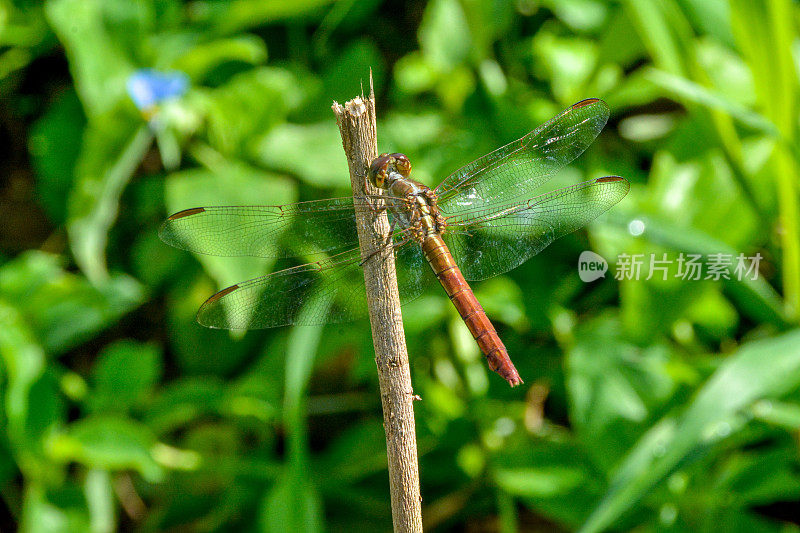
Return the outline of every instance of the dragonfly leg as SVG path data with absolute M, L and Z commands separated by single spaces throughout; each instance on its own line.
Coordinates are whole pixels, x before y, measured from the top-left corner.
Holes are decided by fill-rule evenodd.
M 439 233 L 444 231 L 446 224 L 446 217 L 443 216 L 438 206 L 438 196 L 435 191 L 431 189 L 426 189 L 424 193 L 429 203 L 432 215 L 433 215 Z
M 392 241 L 395 229 L 397 222 L 397 218 L 393 218 L 390 224 L 389 230 L 386 236 L 386 240 L 385 244 L 388 245 Z
M 383 245 L 386 250 L 392 242 L 397 219 L 393 219 L 390 225 L 389 231 L 385 236 Z M 359 263 L 359 266 L 362 266 L 374 256 L 382 250 L 378 249 L 371 253 Z M 403 244 L 409 239 L 407 238 L 401 243 Z
M 376 250 L 372 252 L 358 264 L 362 266 L 373 257 L 380 252 L 390 249 L 388 245 L 391 243 L 391 239 L 393 235 L 393 228 L 388 235 L 387 246 L 383 248 Z M 406 234 L 403 239 L 399 242 L 392 244 L 391 249 L 399 248 L 409 243 L 412 239 L 412 235 Z
M 371 184 L 369 178 L 369 172 L 366 172 L 363 178 L 363 191 L 369 191 L 371 187 Z
M 367 263 L 370 260 L 376 255 L 386 249 L 387 248 L 383 248 L 381 249 L 375 250 L 370 253 L 367 257 L 362 260 L 359 264 L 360 267 Z
M 373 222 L 377 217 L 388 209 L 387 203 L 386 202 L 387 198 L 381 195 L 374 195 L 368 194 L 362 198 L 369 198 L 377 200 L 383 200 L 383 203 L 378 204 L 371 202 L 366 203 L 368 209 L 373 218 Z
M 398 243 L 394 244 L 393 248 L 398 248 L 406 244 L 411 241 L 411 236 L 406 236 L 403 240 Z

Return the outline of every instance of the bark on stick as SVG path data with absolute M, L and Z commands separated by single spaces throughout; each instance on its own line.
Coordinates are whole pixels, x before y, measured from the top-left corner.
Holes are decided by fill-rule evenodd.
M 382 402 L 387 450 L 394 532 L 422 532 L 421 502 L 412 389 L 393 255 L 390 249 L 384 258 L 374 257 L 364 263 L 364 272 L 369 313 Z M 332 107 L 340 130 L 344 149 L 347 157 L 354 196 L 359 198 L 380 193 L 366 179 L 368 167 L 377 154 L 377 136 L 374 94 L 370 78 L 370 95 L 357 97 L 341 105 L 335 102 Z M 384 211 L 377 215 L 360 201 L 356 201 L 357 229 L 362 252 L 362 259 L 366 259 L 364 250 L 376 249 L 389 233 L 389 223 Z M 376 210 L 380 205 L 380 200 L 375 200 Z

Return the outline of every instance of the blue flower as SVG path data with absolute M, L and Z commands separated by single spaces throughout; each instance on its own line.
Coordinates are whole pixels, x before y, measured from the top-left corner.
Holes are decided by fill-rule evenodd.
M 173 98 L 181 97 L 189 88 L 189 80 L 187 75 L 179 71 L 162 72 L 151 69 L 139 69 L 128 78 L 127 89 L 130 96 L 138 108 L 143 112 L 150 113 L 161 102 Z

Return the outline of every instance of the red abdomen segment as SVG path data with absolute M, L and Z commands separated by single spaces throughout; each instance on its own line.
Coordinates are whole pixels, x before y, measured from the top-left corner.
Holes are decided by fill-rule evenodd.
M 487 360 L 489 367 L 509 382 L 512 387 L 523 383 L 495 329 L 455 263 L 449 250 L 440 235 L 433 234 L 425 237 L 422 246 L 423 251 L 434 272 L 469 329 Z

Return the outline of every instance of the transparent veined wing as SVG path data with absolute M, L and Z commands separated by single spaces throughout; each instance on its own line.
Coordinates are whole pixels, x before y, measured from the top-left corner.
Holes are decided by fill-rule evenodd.
M 475 210 L 455 223 L 449 223 L 443 237 L 466 279 L 471 280 L 480 280 L 504 273 L 518 266 L 540 252 L 555 240 L 584 226 L 621 200 L 629 190 L 629 183 L 623 177 L 611 176 L 596 179 L 546 193 L 526 201 L 508 204 L 500 209 L 494 207 L 481 210 Z
M 348 250 L 358 244 L 355 221 L 354 197 L 343 197 L 275 206 L 236 206 L 196 207 L 173 214 L 160 227 L 159 236 L 166 243 L 178 248 L 201 254 L 220 256 L 286 257 Z
M 204 326 L 226 329 L 260 329 L 288 325 L 310 325 L 353 321 L 367 316 L 367 306 L 361 253 L 357 247 L 317 261 L 282 270 L 228 287 L 211 296 L 198 310 L 197 321 Z M 405 241 L 403 231 L 394 236 L 396 244 L 365 253 L 366 261 L 384 261 L 390 248 L 394 255 L 401 300 L 404 304 L 418 297 L 434 277 L 427 264 L 421 249 L 415 242 Z
M 536 189 L 544 183 L 556 172 L 579 156 L 594 140 L 605 125 L 609 115 L 609 107 L 600 99 L 588 99 L 577 103 L 523 137 L 469 163 L 446 178 L 435 190 L 439 198 L 439 208 L 446 216 L 458 219 L 461 214 L 477 209 L 502 206 L 511 202 L 532 197 Z

